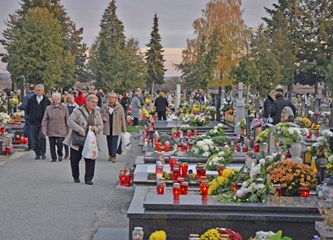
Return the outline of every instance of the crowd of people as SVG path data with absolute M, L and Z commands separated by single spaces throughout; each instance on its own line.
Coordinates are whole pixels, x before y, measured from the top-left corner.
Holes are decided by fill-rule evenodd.
M 79 163 L 82 158 L 83 145 L 78 146 L 73 143 L 73 135 L 78 134 L 83 137 L 87 135 L 88 129 L 97 134 L 103 133 L 106 137 L 109 157 L 108 160 L 115 163 L 119 143 L 118 138 L 126 131 L 127 125 L 127 115 L 132 104 L 131 114 L 134 120 L 133 125 L 138 127 L 140 116 L 140 110 L 143 105 L 142 90 L 137 88 L 131 103 L 128 91 L 121 95 L 112 92 L 105 94 L 101 91 L 93 90 L 89 91 L 79 90 L 73 90 L 62 95 L 56 91 L 51 96 L 51 101 L 45 94 L 45 90 L 42 84 L 35 85 L 37 86 L 30 85 L 28 93 L 23 97 L 22 104 L 17 107 L 24 112 L 25 123 L 24 134 L 29 138 L 27 150 L 33 150 L 35 154 L 35 160 L 47 159 L 46 152 L 46 139 L 48 137 L 51 160 L 52 162 L 61 161 L 64 159 L 70 159 L 72 174 L 75 183 L 80 183 Z M 86 169 L 84 179 L 85 183 L 89 185 L 93 184 L 92 180 L 94 176 L 95 160 L 84 158 Z

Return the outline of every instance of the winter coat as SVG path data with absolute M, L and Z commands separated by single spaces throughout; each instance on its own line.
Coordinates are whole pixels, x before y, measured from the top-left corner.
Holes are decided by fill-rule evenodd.
M 120 105 L 121 104 L 125 112 L 129 111 L 128 110 L 129 105 L 130 103 L 129 98 L 125 98 L 121 99 Z
M 126 131 L 126 122 L 125 117 L 124 110 L 121 104 L 117 103 L 114 110 L 113 114 L 112 129 L 112 136 L 117 136 L 121 135 L 121 133 Z M 108 108 L 109 107 L 108 103 L 102 106 L 101 111 L 101 115 L 106 118 L 106 122 L 104 122 L 103 134 L 106 135 L 110 135 L 110 116 Z
M 263 115 L 264 118 L 268 118 L 271 113 L 273 107 L 273 103 L 274 101 L 270 95 L 268 95 L 264 101 L 263 106 L 264 110 Z
M 165 112 L 167 107 L 168 107 L 168 102 L 166 98 L 161 96 L 157 98 L 156 99 L 154 105 L 156 108 L 156 112 Z
M 75 99 L 75 102 L 80 106 L 82 106 L 86 104 L 86 97 L 82 95 L 78 95 Z
M 54 106 L 56 105 L 52 104 L 46 108 L 42 122 L 42 132 L 51 137 L 66 137 L 68 133 L 67 121 L 69 116 L 68 110 L 67 109 L 65 105 L 61 103 L 59 106 Z
M 23 100 L 21 105 L 19 106 L 18 107 L 19 110 L 23 110 L 25 111 L 25 115 L 24 118 L 27 119 L 28 117 L 26 111 L 27 104 L 29 99 L 36 94 L 34 92 L 30 92 L 25 96 L 24 95 Z
M 132 100 L 132 107 L 131 116 L 134 118 L 140 118 L 140 113 L 141 105 L 140 100 L 136 95 Z
M 46 108 L 51 104 L 50 100 L 45 96 L 43 96 L 42 102 L 38 103 L 36 98 L 36 94 L 34 94 L 28 101 L 26 109 L 26 115 L 28 120 L 31 125 L 41 125 Z
M 68 146 L 78 151 L 80 146 L 76 146 L 72 144 L 72 132 L 74 131 L 79 133 L 80 132 L 88 130 L 88 125 L 86 119 L 87 119 L 89 115 L 85 107 L 85 106 L 80 107 L 80 108 L 84 113 L 86 117 L 84 117 L 79 109 L 75 109 L 71 115 L 69 117 L 67 123 L 68 127 L 70 128 L 69 133 L 66 137 L 63 143 Z M 100 112 L 95 109 L 94 117 L 95 133 L 98 134 L 102 131 L 103 127 L 103 123 L 102 118 Z M 98 141 L 98 137 L 97 140 L 97 145 L 99 144 Z
M 276 99 L 273 104 L 272 111 L 273 124 L 275 125 L 281 122 L 281 114 L 283 110 L 286 107 L 290 107 L 292 110 L 295 118 L 296 116 L 296 107 L 292 104 L 290 100 L 285 99 L 281 96 Z

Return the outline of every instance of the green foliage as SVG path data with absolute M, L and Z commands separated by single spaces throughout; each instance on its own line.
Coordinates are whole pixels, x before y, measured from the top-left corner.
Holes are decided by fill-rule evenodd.
M 112 90 L 123 91 L 141 86 L 146 76 L 146 70 L 142 55 L 138 46 L 138 42 L 133 39 L 126 40 L 125 36 L 123 23 L 119 20 L 116 14 L 116 8 L 115 1 L 113 0 L 104 11 L 100 25 L 101 29 L 97 38 L 91 49 L 90 53 L 89 68 L 96 81 L 96 87 L 104 89 L 108 91 Z
M 9 56 L 8 61 L 8 67 L 13 79 L 17 79 L 20 75 L 24 75 L 29 81 L 35 83 L 43 83 L 48 88 L 52 86 L 56 83 L 60 83 L 63 75 L 64 60 L 63 56 L 63 41 L 61 27 L 59 23 L 46 8 L 34 8 L 28 10 L 27 14 L 20 20 L 20 28 L 14 28 L 12 33 L 11 43 L 7 47 Z
M 158 22 L 158 18 L 156 14 L 154 15 L 153 24 L 153 29 L 151 33 L 151 37 L 150 42 L 146 45 L 148 49 L 145 55 L 146 56 L 147 72 L 147 85 L 152 88 L 152 93 L 154 93 L 155 89 L 155 84 L 163 84 L 164 82 L 164 74 L 166 70 L 163 65 L 165 60 L 164 61 L 163 54 L 164 50 L 161 44 L 161 37 L 159 33 Z

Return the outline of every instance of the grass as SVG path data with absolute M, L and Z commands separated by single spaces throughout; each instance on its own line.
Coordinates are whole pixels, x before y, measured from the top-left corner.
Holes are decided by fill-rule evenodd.
M 133 127 L 135 126 L 129 125 L 131 126 L 127 126 L 127 132 L 131 133 L 135 133 L 138 132 L 144 128 L 141 126 Z

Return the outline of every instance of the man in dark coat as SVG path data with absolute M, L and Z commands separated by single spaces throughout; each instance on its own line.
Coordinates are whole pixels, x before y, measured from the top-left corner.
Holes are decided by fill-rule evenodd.
M 156 111 L 158 115 L 158 120 L 166 120 L 166 111 L 168 106 L 168 102 L 166 98 L 164 97 L 164 93 L 160 91 L 158 99 L 157 97 L 154 104 L 155 108 L 156 106 Z
M 32 139 L 32 143 L 33 149 L 36 155 L 35 160 L 39 160 L 41 158 L 46 159 L 45 152 L 46 154 L 46 140 L 44 135 L 42 132 L 42 128 L 41 123 L 47 106 L 51 104 L 50 100 L 44 95 L 44 87 L 41 83 L 35 86 L 35 94 L 28 101 L 26 109 L 26 114 L 31 127 Z
M 296 108 L 292 103 L 291 101 L 286 99 L 283 97 L 283 93 L 279 92 L 278 91 L 275 95 L 275 100 L 273 104 L 272 110 L 271 112 L 273 120 L 273 124 L 275 125 L 281 122 L 281 114 L 283 110 L 285 107 L 289 107 L 291 108 L 295 118 L 296 114 Z
M 27 93 L 24 97 L 21 105 L 19 106 L 18 107 L 19 110 L 24 110 L 25 112 L 24 119 L 25 117 L 24 134 L 28 139 L 28 146 L 26 150 L 27 151 L 33 150 L 32 149 L 32 143 L 31 128 L 30 124 L 28 120 L 28 116 L 26 110 L 27 104 L 29 99 L 34 95 L 35 95 L 34 90 L 35 88 L 33 84 L 29 85 L 29 93 Z
M 269 94 L 264 101 L 263 106 L 263 118 L 267 119 L 271 116 L 271 112 L 273 105 L 273 103 L 275 99 L 275 95 L 276 91 L 274 90 L 272 90 Z

